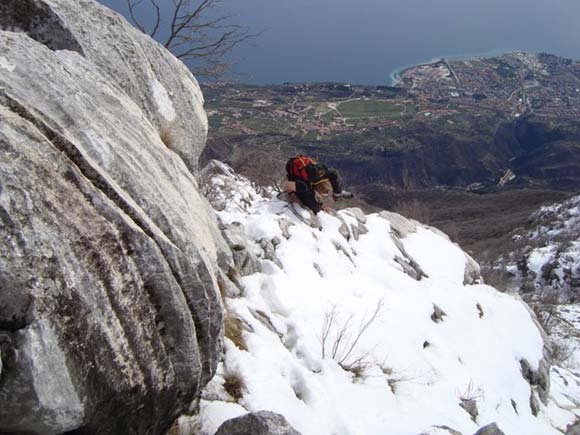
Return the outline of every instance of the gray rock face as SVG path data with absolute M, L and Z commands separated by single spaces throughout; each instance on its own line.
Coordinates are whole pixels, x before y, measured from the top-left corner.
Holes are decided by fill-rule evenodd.
M 423 227 L 432 231 L 445 239 L 450 240 L 448 236 L 440 230 L 434 227 L 424 225 L 419 222 L 412 219 L 408 219 L 401 215 L 396 213 L 386 211 L 382 211 L 379 215 L 388 221 L 391 225 L 393 240 L 404 254 L 405 258 L 396 259 L 398 263 L 402 266 L 405 272 L 416 279 L 420 279 L 426 275 L 410 257 L 405 253 L 400 240 L 416 232 L 418 228 Z M 464 285 L 468 285 L 482 282 L 480 265 L 469 255 L 464 253 L 465 258 L 464 281 Z
M 469 255 L 465 253 L 466 260 L 466 264 L 464 272 L 464 285 L 469 285 L 478 283 L 482 282 L 481 269 L 478 263 Z
M 580 421 L 577 422 L 572 424 L 570 424 L 566 429 L 566 435 L 580 435 Z
M 385 219 L 390 222 L 393 233 L 395 233 L 398 238 L 404 238 L 409 235 L 416 232 L 419 224 L 416 220 L 408 219 L 403 216 L 399 214 L 387 211 L 383 211 L 378 214 Z
M 228 420 L 219 427 L 215 435 L 300 435 L 286 420 L 282 415 L 266 411 L 258 411 L 260 412 L 250 413 L 237 418 Z
M 551 340 L 541 325 L 532 309 L 519 297 L 518 297 L 522 304 L 528 311 L 533 322 L 542 336 L 544 344 L 543 349 L 543 356 L 538 365 L 538 369 L 534 370 L 528 361 L 524 359 L 520 360 L 522 376 L 530 383 L 531 389 L 530 403 L 533 412 L 537 414 L 537 407 L 538 398 L 544 405 L 548 405 L 550 386 L 550 369 L 553 362 Z
M 250 275 L 260 271 L 261 269 L 259 261 L 255 254 L 253 252 L 245 234 L 243 226 L 238 222 L 234 222 L 231 224 L 221 226 L 222 233 L 232 252 L 234 263 L 242 276 Z
M 551 359 L 544 357 L 540 362 L 539 367 L 536 371 L 532 369 L 528 361 L 525 359 L 520 360 L 521 369 L 523 377 L 529 382 L 532 389 L 532 394 L 536 391 L 540 399 L 546 406 L 549 400 L 550 378 L 549 374 L 551 363 Z
M 276 264 L 279 268 L 283 269 L 283 266 L 277 255 L 276 251 L 276 247 L 280 242 L 276 237 L 272 240 L 262 239 L 259 241 L 262 252 L 264 258 L 271 261 Z
M 25 32 L 33 39 L 45 45 L 52 50 L 70 50 L 83 54 L 82 48 L 71 32 L 64 24 L 56 12 L 52 10 L 50 6 L 43 2 L 35 0 L 4 0 L 0 5 L 0 28 L 3 30 Z
M 76 430 L 83 433 L 157 434 L 163 432 L 177 415 L 185 410 L 214 373 L 221 350 L 222 310 L 217 278 L 220 267 L 227 270 L 233 258 L 191 173 L 206 134 L 205 114 L 196 81 L 181 65 L 154 42 L 139 34 L 118 16 L 91 0 L 27 0 L 28 9 L 19 1 L 4 1 L 1 7 L 0 32 L 0 244 L 5 248 L 0 251 L 0 346 L 2 365 L 0 392 L 0 431 L 50 434 Z M 170 125 L 179 138 L 168 147 L 159 132 L 164 125 Z

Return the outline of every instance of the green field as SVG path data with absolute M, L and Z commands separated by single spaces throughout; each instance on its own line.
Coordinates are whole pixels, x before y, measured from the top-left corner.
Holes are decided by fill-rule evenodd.
M 398 119 L 403 115 L 404 107 L 385 100 L 364 100 L 354 100 L 340 103 L 337 108 L 342 115 L 347 118 L 369 118 Z

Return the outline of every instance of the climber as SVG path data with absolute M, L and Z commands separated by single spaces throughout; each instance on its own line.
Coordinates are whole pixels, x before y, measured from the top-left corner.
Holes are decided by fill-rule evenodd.
M 331 208 L 323 202 L 332 195 L 333 199 L 337 200 L 341 198 L 353 198 L 352 193 L 342 190 L 336 171 L 318 163 L 316 160 L 303 155 L 299 155 L 288 160 L 286 165 L 287 179 L 283 184 L 283 188 L 293 199 L 297 199 L 306 207 L 316 214 L 321 210 L 328 212 Z

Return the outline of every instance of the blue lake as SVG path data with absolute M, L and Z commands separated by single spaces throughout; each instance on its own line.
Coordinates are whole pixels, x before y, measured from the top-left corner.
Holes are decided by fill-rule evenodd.
M 233 55 L 240 81 L 258 84 L 290 82 L 337 81 L 361 84 L 387 84 L 392 70 L 441 57 L 463 57 L 517 50 L 537 52 L 543 51 L 580 60 L 580 0 L 357 0 L 224 0 L 224 12 L 235 15 L 236 22 L 248 25 L 255 31 L 264 31 L 252 44 L 238 48 Z M 116 9 L 122 9 L 125 0 L 101 0 Z

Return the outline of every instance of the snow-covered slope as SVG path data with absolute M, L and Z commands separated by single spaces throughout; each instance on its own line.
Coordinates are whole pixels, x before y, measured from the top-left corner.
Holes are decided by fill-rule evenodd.
M 505 286 L 523 294 L 541 318 L 551 339 L 554 350 L 554 359 L 559 360 L 560 364 L 572 369 L 580 368 L 580 196 L 574 196 L 566 201 L 541 208 L 531 215 L 525 228 L 518 229 L 512 237 L 513 242 L 509 252 L 499 257 L 492 266 L 495 272 L 503 272 Z
M 303 435 L 389 434 L 398 435 L 475 433 L 479 428 L 495 421 L 506 435 L 560 434 L 575 419 L 572 411 L 560 407 L 574 408 L 565 385 L 573 376 L 564 370 L 556 387 L 559 405 L 550 398 L 547 353 L 543 336 L 526 306 L 519 300 L 478 282 L 477 265 L 455 244 L 438 231 L 390 212 L 365 216 L 360 210 L 342 210 L 335 216 L 321 212 L 313 221 L 308 213 L 296 214 L 288 203 L 273 197 L 259 195 L 247 181 L 216 161 L 205 171 L 207 192 L 218 209 L 223 228 L 241 224 L 248 242 L 245 249 L 239 241 L 236 246 L 258 261 L 261 271 L 232 280 L 239 282 L 237 288 L 224 288 L 227 315 L 224 359 L 205 392 L 201 404 L 202 433 L 212 434 L 223 421 L 250 411 L 271 410 L 283 415 Z
M 543 207 L 531 216 L 526 229 L 513 237 L 515 249 L 507 255 L 499 259 L 497 267 L 507 267 L 515 277 L 516 284 L 525 292 L 542 291 L 554 291 L 562 302 L 577 302 L 580 298 L 578 291 L 580 284 L 580 196 L 576 196 L 560 204 Z

